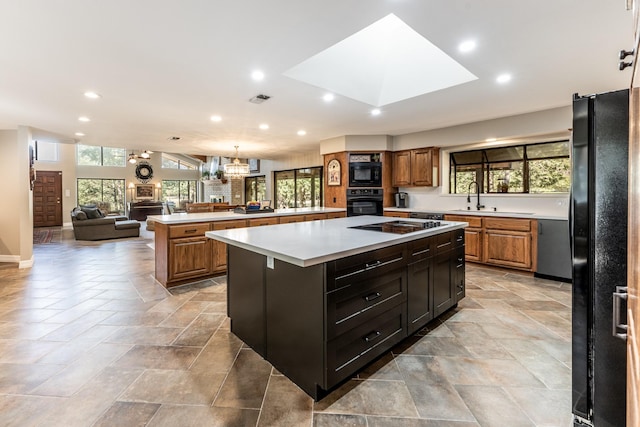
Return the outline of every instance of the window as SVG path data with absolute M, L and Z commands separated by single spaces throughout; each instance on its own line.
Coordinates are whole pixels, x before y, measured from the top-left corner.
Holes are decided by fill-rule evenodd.
M 266 180 L 264 175 L 261 176 L 254 176 L 245 178 L 245 199 L 248 203 L 248 201 L 261 201 L 266 199 Z
M 313 167 L 300 169 L 274 172 L 276 208 L 287 208 L 310 207 L 321 206 L 322 200 L 322 185 L 323 167 Z
M 107 213 L 115 213 L 124 214 L 125 210 L 125 179 L 95 179 L 79 178 L 77 181 L 77 205 L 95 205 Z
M 77 147 L 77 164 L 83 166 L 102 166 L 125 167 L 126 163 L 126 154 L 124 148 L 118 148 L 94 146 L 90 146 L 78 144 Z
M 571 165 L 569 156 L 570 146 L 569 140 L 556 142 L 541 143 L 450 153 L 450 192 L 461 194 L 475 191 L 474 180 L 479 186 L 481 193 L 551 193 L 568 192 L 570 188 L 570 177 Z
M 162 168 L 168 169 L 196 170 L 197 166 L 177 156 L 165 153 L 162 153 Z
M 196 201 L 197 181 L 195 180 L 162 180 L 162 200 L 166 202 L 173 202 L 176 207 L 183 209 L 186 202 L 191 203 Z
M 58 162 L 58 147 L 57 143 L 40 141 L 35 141 L 35 159 L 39 161 L 50 162 Z

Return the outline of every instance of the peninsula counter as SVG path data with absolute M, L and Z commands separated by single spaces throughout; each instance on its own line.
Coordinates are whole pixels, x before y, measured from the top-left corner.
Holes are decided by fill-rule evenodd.
M 321 399 L 332 389 L 405 338 L 422 328 L 430 321 L 456 305 L 465 295 L 464 274 L 464 222 L 442 221 L 440 227 L 399 234 L 349 228 L 355 226 L 396 221 L 396 217 L 358 216 L 321 221 L 206 232 L 207 237 L 227 244 L 228 315 L 231 319 L 231 331 L 316 400 Z M 428 221 L 411 219 L 415 224 Z
M 204 236 L 206 231 L 219 230 L 308 221 L 314 221 L 342 217 L 346 215 L 345 209 L 316 207 L 316 208 L 278 209 L 272 212 L 242 213 L 227 212 L 181 213 L 166 215 L 148 216 L 147 221 L 153 221 L 155 230 L 155 278 L 166 287 L 170 287 L 192 282 L 216 275 L 226 274 L 226 244 L 219 241 L 213 241 Z

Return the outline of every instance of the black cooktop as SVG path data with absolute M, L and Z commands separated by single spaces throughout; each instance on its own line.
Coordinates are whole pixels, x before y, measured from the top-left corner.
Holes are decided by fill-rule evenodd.
M 384 232 L 399 234 L 404 234 L 442 226 L 441 221 L 428 221 L 424 222 L 412 221 L 405 221 L 400 220 L 388 222 L 371 224 L 349 227 L 349 228 L 373 231 Z

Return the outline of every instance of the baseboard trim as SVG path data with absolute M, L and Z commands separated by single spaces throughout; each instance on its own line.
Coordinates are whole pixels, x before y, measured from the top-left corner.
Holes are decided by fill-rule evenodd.
M 34 259 L 32 255 L 31 259 L 27 260 L 20 261 L 19 264 L 18 268 L 21 269 L 30 268 L 32 267 L 34 263 Z
M 0 262 L 11 263 L 20 263 L 20 256 L 18 255 L 0 255 Z

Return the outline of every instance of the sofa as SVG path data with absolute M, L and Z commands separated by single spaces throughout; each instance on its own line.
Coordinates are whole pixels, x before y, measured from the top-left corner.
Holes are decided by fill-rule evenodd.
M 140 222 L 133 220 L 128 220 L 126 216 L 114 215 L 105 215 L 101 210 L 94 206 L 83 206 L 74 208 L 71 214 L 72 223 L 74 234 L 76 240 L 87 240 L 91 241 L 129 237 L 138 237 L 140 232 Z

